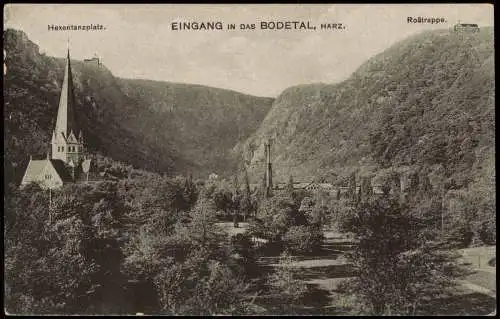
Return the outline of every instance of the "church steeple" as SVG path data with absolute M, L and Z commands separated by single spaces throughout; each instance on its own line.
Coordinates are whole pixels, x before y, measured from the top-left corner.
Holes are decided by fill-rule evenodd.
M 64 77 L 59 103 L 55 133 L 58 134 L 62 133 L 66 140 L 72 132 L 76 137 L 80 133 L 75 120 L 75 104 L 74 89 L 70 59 L 69 47 L 67 51 L 67 56 Z
M 69 45 L 69 40 L 68 43 L 67 56 L 63 81 L 59 103 L 56 123 L 52 138 L 52 158 L 62 160 L 66 163 L 74 162 L 77 166 L 83 158 L 83 135 L 76 121 L 75 109 L 76 105 L 74 93 L 74 89 L 70 58 Z

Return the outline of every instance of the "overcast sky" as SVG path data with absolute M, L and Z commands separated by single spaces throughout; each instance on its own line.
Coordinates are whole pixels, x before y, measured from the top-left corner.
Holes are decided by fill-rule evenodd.
M 40 46 L 40 51 L 53 56 L 64 56 L 69 35 L 72 58 L 80 60 L 90 57 L 97 53 L 115 76 L 200 84 L 229 89 L 261 96 L 275 96 L 289 86 L 317 82 L 333 83 L 345 79 L 370 57 L 382 51 L 397 41 L 425 29 L 448 28 L 459 21 L 466 23 L 475 23 L 480 26 L 494 26 L 493 6 L 488 4 L 396 5 L 197 5 L 124 5 L 66 5 L 7 4 L 4 11 L 4 26 L 23 30 L 31 40 Z M 316 31 L 268 31 L 264 30 L 204 31 L 173 31 L 170 24 L 174 21 L 222 21 L 224 25 L 278 20 L 283 21 L 309 21 L 318 27 Z M 107 30 L 99 31 L 48 31 L 48 25 L 65 25 L 70 24 L 102 24 Z M 444 24 L 407 24 L 407 16 L 442 17 L 448 21 Z M 347 28 L 342 31 L 321 31 L 318 26 L 322 23 L 343 23 Z

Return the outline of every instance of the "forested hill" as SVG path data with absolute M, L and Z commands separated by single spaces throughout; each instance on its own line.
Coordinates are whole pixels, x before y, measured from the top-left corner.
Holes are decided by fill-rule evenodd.
M 263 177 L 263 141 L 269 137 L 273 138 L 273 156 L 274 180 L 286 182 L 291 174 L 297 180 L 325 179 L 330 182 L 342 182 L 343 174 L 355 171 L 361 175 L 389 168 L 406 170 L 415 168 L 422 169 L 431 176 L 439 175 L 452 188 L 466 187 L 472 180 L 483 177 L 494 181 L 494 62 L 493 29 L 484 27 L 480 33 L 458 35 L 447 30 L 423 32 L 395 44 L 365 63 L 346 81 L 334 85 L 318 84 L 296 86 L 285 90 L 275 101 L 272 108 L 255 134 L 244 143 L 238 144 L 234 149 L 237 153 L 244 149 L 245 158 L 250 165 L 252 178 L 256 181 Z
M 233 168 L 238 157 L 233 157 L 231 150 L 236 143 L 245 140 L 254 133 L 271 107 L 273 98 L 257 97 L 233 91 L 208 87 L 199 85 L 130 79 L 120 79 L 120 85 L 126 96 L 134 101 L 139 105 L 146 105 L 163 120 L 161 130 L 166 139 L 175 146 L 183 156 L 196 164 L 198 172 L 203 172 L 206 176 L 213 171 L 219 174 L 231 174 Z
M 171 175 L 191 172 L 195 175 L 227 168 L 231 162 L 221 160 L 237 142 L 239 138 L 246 139 L 257 127 L 270 107 L 273 99 L 255 97 L 215 88 L 148 81 L 123 80 L 115 77 L 104 65 L 98 66 L 72 60 L 73 75 L 76 93 L 78 121 L 83 127 L 90 150 L 136 167 Z M 28 39 L 25 32 L 9 29 L 4 32 L 4 47 L 6 51 L 7 74 L 4 78 L 4 136 L 5 172 L 16 176 L 5 176 L 19 182 L 30 156 L 44 157 L 48 148 L 57 113 L 58 102 L 64 69 L 64 59 L 50 57 L 40 52 L 39 47 Z

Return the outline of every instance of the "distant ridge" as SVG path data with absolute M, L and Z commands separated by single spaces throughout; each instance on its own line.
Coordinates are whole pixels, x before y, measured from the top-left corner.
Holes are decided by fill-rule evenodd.
M 405 170 L 415 168 L 424 170 L 429 174 L 442 174 L 444 179 L 456 188 L 466 187 L 473 181 L 494 176 L 494 86 L 494 63 L 493 28 L 482 28 L 478 34 L 457 34 L 448 30 L 427 31 L 407 38 L 367 61 L 349 79 L 337 84 L 315 84 L 294 86 L 287 89 L 274 101 L 273 106 L 254 135 L 246 141 L 235 146 L 234 153 L 244 153 L 252 178 L 252 182 L 259 181 L 264 171 L 263 143 L 269 137 L 273 138 L 273 161 L 274 177 L 277 181 L 286 182 L 291 174 L 296 181 L 322 180 L 340 184 L 351 171 L 360 175 L 373 173 L 390 168 Z

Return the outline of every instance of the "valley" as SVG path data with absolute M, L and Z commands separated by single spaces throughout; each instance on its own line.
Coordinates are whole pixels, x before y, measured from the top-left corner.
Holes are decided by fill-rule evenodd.
M 336 83 L 306 83 L 287 88 L 276 97 L 254 96 L 225 89 L 193 84 L 116 77 L 99 59 L 72 60 L 69 52 L 66 59 L 47 56 L 23 31 L 11 29 L 3 31 L 8 71 L 4 78 L 4 156 L 6 271 L 6 309 L 15 314 L 71 313 L 75 314 L 266 315 L 486 315 L 496 309 L 496 270 L 495 97 L 493 28 L 481 28 L 480 32 L 461 34 L 447 30 L 423 31 L 394 44 L 365 62 L 344 81 Z M 76 172 L 85 163 L 87 176 Z

